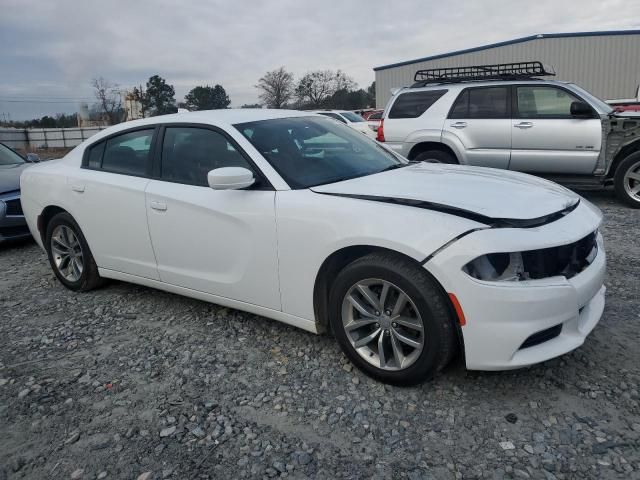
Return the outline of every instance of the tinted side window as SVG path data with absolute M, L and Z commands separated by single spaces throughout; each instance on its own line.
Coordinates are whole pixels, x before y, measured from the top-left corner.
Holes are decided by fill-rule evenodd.
M 485 88 L 471 88 L 464 91 L 457 99 L 449 114 L 449 118 L 458 119 L 466 118 L 470 119 L 474 118 L 479 119 L 504 118 L 509 118 L 508 101 L 508 87 L 487 87 Z
M 161 160 L 161 179 L 170 181 L 199 186 L 208 186 L 207 173 L 217 168 L 238 166 L 253 170 L 245 159 L 227 140 L 222 134 L 208 129 L 189 127 L 169 127 L 165 129 Z
M 94 169 L 99 169 L 102 163 L 102 159 L 105 147 L 105 140 L 97 144 L 90 147 L 88 155 L 87 164 L 88 167 Z
M 447 90 L 437 90 L 435 91 L 428 91 L 404 93 L 400 95 L 393 104 L 389 113 L 388 118 L 416 118 L 420 116 L 426 111 L 440 98 L 445 94 Z
M 517 87 L 517 105 L 519 116 L 523 118 L 571 118 L 571 104 L 579 99 L 573 95 L 559 88 L 540 86 L 524 86 L 522 87 Z
M 131 175 L 142 176 L 146 174 L 149 161 L 149 155 L 151 148 L 154 129 L 148 129 L 125 133 L 107 140 L 104 152 L 102 164 L 102 169 L 110 172 Z

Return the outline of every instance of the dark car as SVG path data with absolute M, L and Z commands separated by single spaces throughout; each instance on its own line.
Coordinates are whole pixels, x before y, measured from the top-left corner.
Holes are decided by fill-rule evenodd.
M 5 145 L 0 142 L 0 243 L 9 240 L 15 240 L 29 237 L 30 233 L 24 217 L 20 201 L 20 176 L 23 170 L 29 166 L 30 162 L 26 160 L 17 153 Z M 34 159 L 31 161 L 38 161 Z

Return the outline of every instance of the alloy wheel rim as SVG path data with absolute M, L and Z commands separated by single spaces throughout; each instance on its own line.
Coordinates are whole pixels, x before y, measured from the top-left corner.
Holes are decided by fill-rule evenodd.
M 624 179 L 624 186 L 625 190 L 630 197 L 637 201 L 640 201 L 640 160 L 633 165 L 625 172 Z
M 406 369 L 416 361 L 424 348 L 425 338 L 423 321 L 413 301 L 403 290 L 389 281 L 371 278 L 357 282 L 347 292 L 342 303 L 342 320 L 344 330 L 349 341 L 357 353 L 370 364 L 383 370 L 394 371 Z
M 54 263 L 59 273 L 67 280 L 71 282 L 77 282 L 82 275 L 84 265 L 82 248 L 78 238 L 74 231 L 70 227 L 63 225 L 58 225 L 53 231 L 51 238 L 51 249 Z

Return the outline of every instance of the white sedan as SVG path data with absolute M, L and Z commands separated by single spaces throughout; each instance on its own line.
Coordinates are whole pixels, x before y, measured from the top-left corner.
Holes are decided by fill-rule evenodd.
M 603 315 L 605 254 L 600 233 L 601 213 L 594 205 L 556 184 L 520 173 L 454 165 L 412 164 L 356 131 L 326 118 L 306 112 L 243 109 L 196 112 L 156 117 L 125 123 L 106 129 L 80 145 L 61 160 L 46 162 L 23 171 L 21 182 L 23 208 L 32 234 L 47 253 L 53 271 L 62 284 L 76 292 L 96 288 L 106 277 L 149 286 L 269 317 L 315 333 L 331 332 L 353 364 L 381 381 L 399 384 L 415 383 L 431 377 L 461 351 L 469 369 L 507 369 L 525 366 L 564 354 L 581 345 Z
M 310 113 L 316 113 L 333 119 L 347 125 L 351 128 L 372 138 L 376 139 L 376 132 L 370 127 L 368 122 L 362 117 L 354 112 L 338 110 L 315 110 Z

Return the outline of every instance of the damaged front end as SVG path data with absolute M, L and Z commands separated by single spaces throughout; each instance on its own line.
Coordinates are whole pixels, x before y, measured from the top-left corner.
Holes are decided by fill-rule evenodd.
M 634 116 L 616 113 L 605 115 L 602 119 L 602 131 L 603 145 L 596 166 L 594 174 L 600 176 L 605 176 L 609 174 L 614 161 L 623 149 L 636 142 L 640 142 L 640 116 Z
M 595 231 L 574 243 L 549 248 L 517 252 L 493 253 L 481 256 L 466 264 L 462 269 L 470 276 L 477 279 L 487 281 L 516 281 L 533 280 L 561 276 L 568 279 L 577 275 L 587 268 L 595 259 L 598 251 L 597 236 L 599 232 Z

